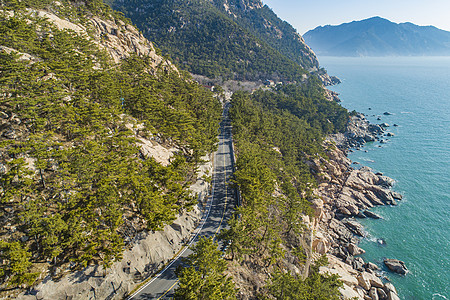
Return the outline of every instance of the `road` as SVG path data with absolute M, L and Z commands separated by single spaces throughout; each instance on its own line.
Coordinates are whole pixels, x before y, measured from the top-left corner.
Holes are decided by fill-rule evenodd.
M 208 237 L 215 236 L 219 233 L 220 229 L 225 227 L 227 219 L 229 219 L 236 204 L 235 195 L 235 191 L 228 186 L 229 180 L 233 172 L 232 147 L 231 125 L 228 115 L 229 104 L 226 104 L 224 109 L 220 128 L 218 149 L 214 155 L 214 163 L 212 187 L 212 191 L 204 215 L 195 235 L 189 245 L 193 244 L 201 237 Z M 173 297 L 173 292 L 178 283 L 178 280 L 174 272 L 178 266 L 183 262 L 180 260 L 193 252 L 187 246 L 167 267 L 127 299 L 139 300 L 148 299 L 169 299 Z

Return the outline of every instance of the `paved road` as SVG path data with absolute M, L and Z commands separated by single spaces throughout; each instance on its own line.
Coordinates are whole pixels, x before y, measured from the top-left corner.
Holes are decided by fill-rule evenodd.
M 228 183 L 229 179 L 233 172 L 232 157 L 231 130 L 230 121 L 228 117 L 228 109 L 229 105 L 225 105 L 222 121 L 220 125 L 220 129 L 218 150 L 214 156 L 213 186 L 212 193 L 208 202 L 201 224 L 197 230 L 197 235 L 192 239 L 191 243 L 195 243 L 200 237 L 207 236 L 205 237 L 215 236 L 220 230 L 226 226 L 227 219 L 231 216 L 233 207 L 235 206 L 235 193 L 233 189 L 229 188 Z M 179 257 L 171 262 L 167 267 L 128 299 L 138 300 L 149 299 L 170 299 L 173 295 L 173 290 L 177 285 L 178 281 L 174 272 L 181 263 L 181 258 L 188 256 L 192 251 L 186 247 L 184 251 L 180 253 Z

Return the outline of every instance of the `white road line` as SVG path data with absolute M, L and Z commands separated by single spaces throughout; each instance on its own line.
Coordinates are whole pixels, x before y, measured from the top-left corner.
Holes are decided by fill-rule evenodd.
M 195 240 L 203 228 L 210 214 L 213 200 L 214 200 L 214 189 L 216 182 L 216 177 L 213 173 L 213 183 L 212 187 L 211 198 L 206 216 L 203 219 L 202 223 L 200 227 L 199 226 L 195 235 L 187 246 L 185 246 L 184 250 L 178 254 L 175 258 L 173 258 L 171 262 L 151 280 L 150 281 L 140 288 L 133 294 L 126 299 L 130 300 L 151 284 L 158 278 L 179 259 L 192 244 Z M 217 160 L 218 155 L 214 155 L 214 159 Z M 224 147 L 223 144 L 223 140 L 222 143 L 222 148 Z M 217 154 L 219 154 L 219 150 L 218 148 Z M 170 290 L 173 286 L 168 290 L 166 292 Z

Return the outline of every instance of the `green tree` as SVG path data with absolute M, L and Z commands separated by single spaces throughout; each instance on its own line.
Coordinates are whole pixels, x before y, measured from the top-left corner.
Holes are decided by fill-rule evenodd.
M 175 299 L 192 300 L 211 300 L 236 299 L 236 288 L 231 278 L 224 273 L 227 268 L 227 263 L 222 257 L 222 252 L 217 249 L 218 245 L 212 238 L 203 237 L 192 247 L 193 253 L 186 258 L 185 263 L 187 266 L 176 272 L 179 278 L 179 286 L 175 291 Z

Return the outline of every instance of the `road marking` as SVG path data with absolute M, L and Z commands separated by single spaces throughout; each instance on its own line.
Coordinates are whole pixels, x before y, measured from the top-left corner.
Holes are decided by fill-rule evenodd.
M 178 279 L 163 295 L 156 299 L 158 300 L 162 299 L 175 285 L 180 281 Z
M 176 262 L 193 243 L 203 228 L 206 221 L 209 216 L 211 211 L 212 203 L 214 200 L 214 188 L 216 181 L 216 176 L 213 176 L 213 183 L 211 195 L 211 199 L 207 214 L 203 220 L 202 224 L 198 229 L 195 235 L 187 246 L 185 246 L 184 250 L 177 255 L 169 264 L 150 281 L 142 287 L 132 295 L 127 298 L 127 300 L 131 299 L 152 283 L 158 278 L 169 268 L 170 268 L 173 263 Z M 222 154 L 223 160 L 223 164 L 225 175 L 225 205 L 219 225 L 216 231 L 213 236 L 214 240 L 221 227 L 225 214 L 227 206 L 227 195 L 228 191 L 227 186 L 227 173 L 225 165 L 225 158 Z M 178 278 L 174 284 L 171 287 L 165 291 L 163 295 L 156 299 L 158 300 L 162 299 L 179 281 L 179 279 Z M 223 128 L 222 136 L 225 136 L 225 125 Z M 224 138 L 222 138 L 222 149 L 224 149 Z M 214 156 L 215 159 L 218 156 Z M 219 154 L 219 151 L 216 152 Z
M 127 298 L 127 300 L 130 300 L 151 284 L 158 278 L 169 268 L 183 255 L 185 251 L 187 251 L 203 228 L 210 214 L 212 206 L 212 203 L 214 199 L 214 194 L 215 190 L 214 188 L 216 180 L 216 176 L 213 176 L 213 183 L 211 195 L 211 199 L 206 216 L 203 218 L 202 223 L 198 228 L 196 233 L 187 246 L 185 246 L 183 251 L 178 254 L 175 258 L 173 258 L 171 262 L 151 280 L 146 284 L 140 288 L 132 295 Z M 166 291 L 165 295 L 178 281 L 170 288 L 170 289 Z M 216 158 L 216 155 L 214 155 L 214 158 Z
M 214 232 L 213 241 L 221 227 L 222 223 L 224 219 L 225 213 L 227 206 L 227 191 L 228 193 L 227 186 L 227 173 L 225 163 L 225 158 L 223 155 L 223 164 L 225 175 L 224 182 L 225 180 L 225 204 L 221 219 L 218 227 L 215 233 Z M 224 142 L 222 145 L 222 148 L 224 148 Z M 224 134 L 225 132 L 225 126 L 224 128 Z M 225 154 L 225 151 L 224 152 Z

